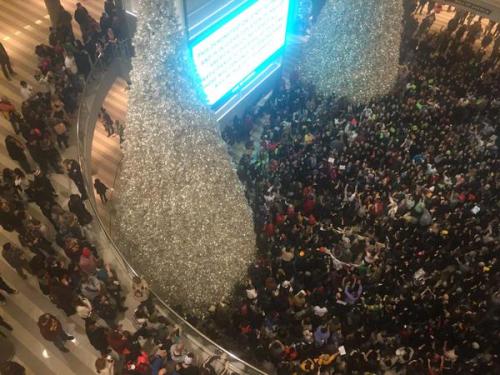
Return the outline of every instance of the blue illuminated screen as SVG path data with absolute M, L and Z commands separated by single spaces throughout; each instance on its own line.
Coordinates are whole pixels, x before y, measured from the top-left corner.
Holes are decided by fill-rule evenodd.
M 251 0 L 246 2 L 239 8 L 190 42 L 194 62 L 209 104 L 215 104 L 228 93 L 236 90 L 260 68 L 270 62 L 273 56 L 280 51 L 285 42 L 290 0 Z

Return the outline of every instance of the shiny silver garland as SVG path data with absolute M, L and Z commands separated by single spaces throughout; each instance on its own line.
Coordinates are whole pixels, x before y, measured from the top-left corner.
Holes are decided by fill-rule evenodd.
M 179 25 L 171 2 L 163 0 L 143 0 L 138 2 L 138 26 L 134 41 L 136 50 L 131 77 L 132 82 L 125 135 L 123 168 L 118 182 L 118 232 L 115 236 L 119 247 L 133 266 L 151 282 L 153 289 L 171 305 L 179 305 L 200 316 L 210 305 L 228 296 L 235 284 L 245 276 L 246 266 L 255 258 L 255 237 L 252 214 L 213 115 L 202 102 L 203 95 L 194 78 L 194 68 L 188 52 L 185 36 Z
M 403 7 L 402 0 L 327 0 L 318 18 L 317 23 L 313 26 L 310 39 L 304 49 L 299 66 L 299 70 L 305 79 L 315 84 L 320 92 L 327 95 L 334 93 L 338 96 L 346 96 L 356 101 L 364 101 L 388 92 L 394 84 L 397 78 L 402 28 Z

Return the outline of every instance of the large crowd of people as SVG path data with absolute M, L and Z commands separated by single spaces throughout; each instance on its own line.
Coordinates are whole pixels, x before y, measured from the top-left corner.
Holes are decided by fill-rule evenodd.
M 239 119 L 223 133 L 228 143 L 245 142 L 247 150 L 237 169 L 254 212 L 260 257 L 248 269 L 248 280 L 234 302 L 217 304 L 201 325 L 211 335 L 223 341 L 230 337 L 244 357 L 278 375 L 303 374 L 489 374 L 500 373 L 498 323 L 500 300 L 498 264 L 498 131 L 496 126 L 500 118 L 500 25 L 490 21 L 485 25 L 472 14 L 457 10 L 445 29 L 437 33 L 429 32 L 438 12 L 448 11 L 435 2 L 419 0 L 408 10 L 403 39 L 401 80 L 392 93 L 365 104 L 353 103 L 339 94 L 324 98 L 296 75 L 284 80 L 263 106 Z M 12 125 L 15 134 L 5 137 L 6 150 L 20 168 L 3 170 L 0 188 L 0 226 L 18 237 L 20 243 L 5 242 L 1 255 L 22 279 L 36 278 L 41 292 L 68 316 L 82 317 L 89 343 L 99 354 L 94 366 L 99 374 L 161 375 L 230 374 L 224 359 L 214 355 L 202 363 L 185 346 L 178 328 L 170 324 L 154 305 L 146 280 L 134 277 L 131 296 L 135 300 L 133 316 L 137 329 L 132 333 L 119 323 L 127 308 L 117 273 L 104 261 L 91 235 L 92 216 L 86 208 L 87 193 L 78 161 L 61 157 L 70 144 L 70 133 L 82 85 L 96 60 L 108 62 L 117 43 L 126 37 L 122 10 L 111 0 L 106 0 L 100 22 L 93 19 L 83 5 L 77 2 L 74 15 L 82 40 L 75 38 L 70 13 L 63 9 L 58 24 L 50 30 L 49 44 L 36 46 L 35 53 L 38 58 L 37 87 L 21 80 L 19 91 L 24 100 L 19 110 L 7 97 L 0 100 L 0 110 Z M 39 335 L 67 353 L 66 341 L 74 340 L 54 313 L 47 312 L 38 318 Z M 64 208 L 50 177 L 54 174 L 67 174 L 77 189 Z M 16 77 L 6 51 L 0 44 L 0 63 L 7 79 Z M 23 366 L 11 360 L 0 367 L 0 374 L 24 374 Z M 112 120 L 103 108 L 101 116 L 109 137 L 115 132 Z M 0 289 L 8 295 L 18 291 L 0 276 Z M 256 127 L 262 127 L 262 137 L 255 145 L 248 134 Z M 107 187 L 96 180 L 96 190 L 105 204 Z M 46 219 L 43 223 L 31 215 L 38 208 Z M 13 327 L 0 316 L 0 328 L 9 330 Z M 0 291 L 0 304 L 9 301 Z
M 64 152 L 70 145 L 70 131 L 73 126 L 80 93 L 93 65 L 98 61 L 104 64 L 109 62 L 118 43 L 126 38 L 124 11 L 112 0 L 106 0 L 100 22 L 96 22 L 81 3 L 77 3 L 74 18 L 80 27 L 81 40 L 77 39 L 73 31 L 71 14 L 62 7 L 59 13 L 58 24 L 50 28 L 49 43 L 36 45 L 35 52 L 38 59 L 35 88 L 25 81 L 20 81 L 19 93 L 23 101 L 19 109 L 9 98 L 1 97 L 0 111 L 12 126 L 13 133 L 5 138 L 6 153 L 20 166 L 14 169 L 3 168 L 0 189 L 0 226 L 18 238 L 18 244 L 11 241 L 2 244 L 1 254 L 5 262 L 23 279 L 36 278 L 41 292 L 68 317 L 75 315 L 83 319 L 88 342 L 99 353 L 95 365 L 97 373 L 107 375 L 118 374 L 198 374 L 200 370 L 208 373 L 216 367 L 217 358 L 211 358 L 205 363 L 197 364 L 193 353 L 187 350 L 180 339 L 178 330 L 170 324 L 153 305 L 148 286 L 144 279 L 137 277 L 131 285 L 135 311 L 132 316 L 138 330 L 131 332 L 123 328 L 120 322 L 127 308 L 120 281 L 111 266 L 104 262 L 96 245 L 92 240 L 91 225 L 93 219 L 85 204 L 88 197 L 79 163 L 71 158 L 63 159 Z M 74 339 L 57 316 L 49 311 L 40 316 L 37 323 L 40 331 L 40 337 L 52 343 L 62 352 L 69 352 L 66 342 Z M 71 193 L 68 200 L 61 197 L 51 177 L 55 174 L 65 174 L 74 184 L 79 193 Z M 16 76 L 6 49 L 1 45 L 0 60 L 6 79 L 10 80 Z M 16 375 L 25 373 L 23 366 L 15 361 L 0 364 L 0 375 Z M 7 295 L 19 293 L 14 286 L 0 276 L 0 304 L 8 303 Z M 107 200 L 105 184 L 96 179 L 95 189 L 103 201 Z M 12 331 L 12 325 L 0 316 L 0 327 Z M 36 219 L 38 209 L 46 220 Z M 113 124 L 106 124 L 108 130 Z
M 304 83 L 297 74 L 276 90 L 262 108 L 236 121 L 238 132 L 225 132 L 230 141 L 245 141 L 253 127 L 263 127 L 260 143 L 247 142 L 247 152 L 240 160 L 238 172 L 254 210 L 260 257 L 249 269 L 248 281 L 237 306 L 219 306 L 212 318 L 223 327 L 232 322 L 229 334 L 280 374 L 499 374 L 499 320 L 500 302 L 499 278 L 498 125 L 500 118 L 500 26 L 490 20 L 485 26 L 474 15 L 458 10 L 442 32 L 428 32 L 438 11 L 447 11 L 433 2 L 419 1 L 417 7 L 409 10 L 402 59 L 406 67 L 397 88 L 385 96 L 363 104 L 351 103 L 339 93 L 326 98 L 317 94 L 313 84 Z M 413 17 L 425 17 L 418 24 Z

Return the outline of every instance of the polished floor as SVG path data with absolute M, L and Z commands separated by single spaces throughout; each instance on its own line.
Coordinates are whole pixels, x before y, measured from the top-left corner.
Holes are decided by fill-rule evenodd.
M 47 297 L 42 295 L 34 277 L 23 280 L 0 258 L 0 275 L 12 286 L 18 290 L 18 294 L 7 296 L 6 305 L 0 305 L 0 314 L 14 329 L 11 333 L 0 327 L 14 344 L 16 352 L 14 359 L 25 366 L 28 374 L 45 375 L 60 374 L 95 374 L 94 365 L 97 353 L 90 345 L 85 335 L 83 322 L 79 317 L 75 316 L 69 318 L 52 304 Z M 0 40 L 10 55 L 13 67 L 17 74 L 12 81 L 7 81 L 0 72 L 0 96 L 6 96 L 19 107 L 21 103 L 19 81 L 24 80 L 36 88 L 36 82 L 33 76 L 36 70 L 36 58 L 33 48 L 38 44 L 47 42 L 49 19 L 43 0 L 0 0 Z M 46 341 L 41 337 L 36 323 L 39 316 L 45 312 L 50 312 L 58 317 L 67 331 L 75 336 L 75 340 L 67 344 L 71 353 L 63 354 L 52 344 Z M 106 165 L 108 159 L 114 165 L 115 156 L 119 151 L 118 140 L 107 138 L 98 126 L 95 151 L 96 165 Z M 14 168 L 18 165 L 8 157 L 3 140 L 9 134 L 14 134 L 10 124 L 0 115 L 0 168 Z M 74 187 L 69 179 L 60 175 L 50 177 L 59 193 L 59 202 L 66 207 L 69 193 Z M 102 0 L 79 0 L 98 21 L 102 9 Z M 8 241 L 18 244 L 17 235 L 0 229 L 0 245 Z M 111 94 L 109 98 L 109 112 L 117 118 L 121 118 L 119 108 L 123 108 L 113 102 Z M 35 205 L 31 203 L 29 211 L 31 215 L 45 222 L 44 217 Z M 67 10 L 73 13 L 76 1 L 60 1 Z M 105 181 L 111 181 L 103 168 L 98 175 Z M 74 24 L 74 30 L 78 34 L 78 26 Z M 130 325 L 130 320 L 126 319 L 125 324 Z M 108 152 L 99 151 L 100 147 Z M 124 89 L 118 86 L 117 91 Z M 70 141 L 73 148 L 75 143 Z
M 123 155 L 120 146 L 119 137 L 117 133 L 109 137 L 102 124 L 98 121 L 95 129 L 92 150 L 92 169 L 93 179 L 98 178 L 107 186 L 113 188 L 118 175 Z M 118 79 L 113 85 L 104 102 L 103 106 L 108 112 L 113 120 L 118 120 L 126 127 L 127 95 L 127 86 L 124 80 Z M 108 229 L 112 228 L 112 221 L 114 217 L 114 190 L 111 190 L 108 195 L 110 202 L 105 206 L 97 199 L 97 210 L 103 222 Z

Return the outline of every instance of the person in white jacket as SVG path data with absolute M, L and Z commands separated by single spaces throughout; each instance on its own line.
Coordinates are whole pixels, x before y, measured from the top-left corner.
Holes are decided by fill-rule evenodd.
M 68 52 L 66 52 L 65 55 L 64 64 L 67 71 L 74 75 L 78 73 L 78 70 L 75 59 L 72 53 Z
M 107 355 L 109 356 L 98 358 L 95 363 L 96 371 L 96 372 L 101 375 L 113 375 L 115 374 L 114 365 L 114 360 L 111 356 Z

